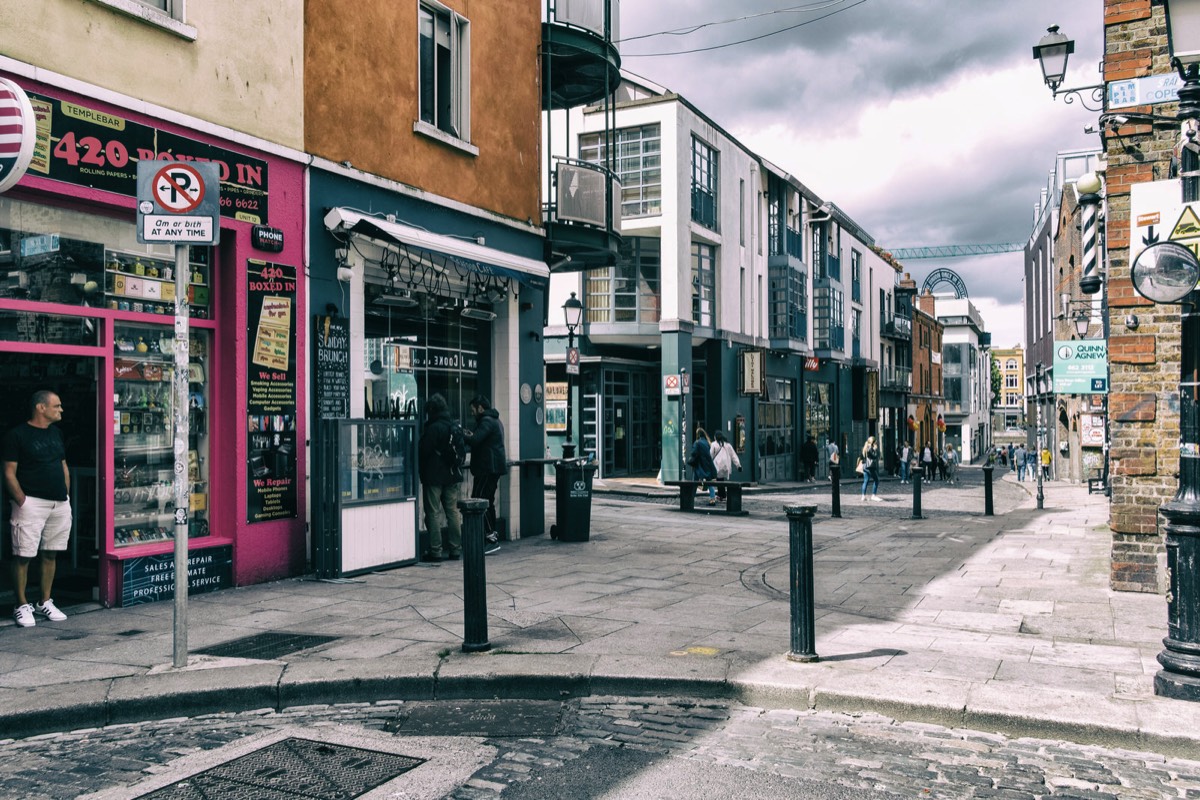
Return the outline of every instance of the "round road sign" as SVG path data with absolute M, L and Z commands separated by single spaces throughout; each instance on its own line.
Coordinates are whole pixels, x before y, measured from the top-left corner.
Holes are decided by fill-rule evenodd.
M 155 202 L 166 211 L 181 214 L 195 210 L 203 201 L 205 193 L 204 182 L 198 170 L 186 164 L 173 163 L 158 170 L 154 176 L 151 187 Z

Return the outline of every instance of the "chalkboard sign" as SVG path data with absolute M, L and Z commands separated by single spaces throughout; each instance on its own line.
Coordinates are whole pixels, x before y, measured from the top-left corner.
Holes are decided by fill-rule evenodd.
M 314 356 L 316 407 L 318 419 L 347 419 L 350 415 L 350 336 L 348 318 L 318 315 L 315 319 Z

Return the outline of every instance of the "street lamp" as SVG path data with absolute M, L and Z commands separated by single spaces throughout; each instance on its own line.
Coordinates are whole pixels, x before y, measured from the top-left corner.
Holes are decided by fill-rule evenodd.
M 1045 82 L 1056 98 L 1061 94 L 1065 95 L 1064 103 L 1071 104 L 1077 98 L 1084 107 L 1092 111 L 1098 111 L 1103 108 L 1105 84 L 1059 90 L 1065 77 L 1068 58 L 1074 51 L 1074 41 L 1060 33 L 1057 24 L 1047 28 L 1047 33 L 1033 48 L 1033 57 L 1040 62 Z M 1095 108 L 1090 107 L 1084 96 L 1084 92 L 1090 92 L 1091 101 L 1100 104 Z
M 574 347 L 574 333 L 582 321 L 583 305 L 574 292 L 570 292 L 570 296 L 563 306 L 565 322 L 568 332 L 568 343 L 566 363 L 567 376 L 567 397 L 566 420 L 567 434 L 562 449 L 562 455 L 564 459 L 575 458 L 575 444 L 573 440 L 572 413 L 573 400 L 571 390 L 571 377 L 578 369 L 578 360 L 572 363 L 572 359 L 577 358 Z
M 1036 381 L 1037 413 L 1036 422 L 1037 426 L 1035 444 L 1037 451 L 1034 464 L 1037 471 L 1037 492 L 1036 497 L 1038 510 L 1044 508 L 1043 470 L 1042 463 L 1043 439 L 1045 432 L 1043 424 L 1042 406 L 1043 402 L 1041 397 L 1044 366 L 1039 361 L 1036 366 Z
M 1146 248 L 1132 263 L 1129 276 L 1137 293 L 1158 304 L 1181 303 L 1179 488 L 1173 498 L 1159 508 L 1165 522 L 1164 529 L 1168 576 L 1168 633 L 1157 659 L 1163 668 L 1155 676 L 1155 694 L 1200 702 L 1200 448 L 1200 415 L 1198 389 L 1200 379 L 1200 293 L 1196 289 L 1200 276 L 1200 265 L 1191 251 L 1168 240 Z M 1179 119 L 1182 129 L 1181 179 L 1183 203 L 1200 200 L 1196 135 L 1200 111 L 1200 0 L 1169 0 L 1165 5 L 1172 62 L 1184 83 L 1179 92 Z
M 1073 319 L 1075 329 L 1077 334 L 1080 339 L 1086 339 L 1091 320 L 1089 312 L 1084 309 L 1080 309 L 1075 312 Z

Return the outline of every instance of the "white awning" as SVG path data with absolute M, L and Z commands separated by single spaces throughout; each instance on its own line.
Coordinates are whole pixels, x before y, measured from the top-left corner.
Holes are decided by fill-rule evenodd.
M 480 274 L 501 276 L 543 287 L 548 284 L 550 272 L 545 262 L 520 256 L 441 234 L 437 234 L 342 207 L 331 208 L 323 219 L 327 229 L 333 232 L 353 233 L 442 256 Z

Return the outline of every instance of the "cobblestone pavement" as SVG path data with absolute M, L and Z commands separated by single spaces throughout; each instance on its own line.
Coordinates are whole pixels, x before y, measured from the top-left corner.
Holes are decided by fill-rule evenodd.
M 919 723 L 899 723 L 881 716 L 761 709 L 715 700 L 592 697 L 567 701 L 556 709 L 554 731 L 525 736 L 507 723 L 507 737 L 474 737 L 494 747 L 498 755 L 450 796 L 464 800 L 522 796 L 534 782 L 550 788 L 569 762 L 602 752 L 612 763 L 612 753 L 628 753 L 631 769 L 643 772 L 682 759 L 693 769 L 745 768 L 759 775 L 830 784 L 871 793 L 934 798 L 1200 798 L 1200 761 L 1165 758 L 1156 754 L 959 730 Z M 224 746 L 240 738 L 283 728 L 350 725 L 404 736 L 404 720 L 417 704 L 397 702 L 296 708 L 288 711 L 223 714 L 74 731 L 0 742 L 0 796 L 16 798 L 66 798 L 111 787 L 135 785 L 149 774 L 163 772 L 175 758 Z M 505 704 L 523 701 L 492 701 L 503 718 Z

